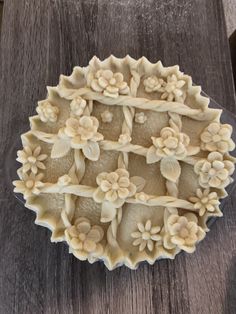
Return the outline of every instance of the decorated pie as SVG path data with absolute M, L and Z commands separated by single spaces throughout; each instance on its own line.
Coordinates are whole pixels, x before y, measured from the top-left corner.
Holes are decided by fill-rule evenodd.
M 227 195 L 225 189 L 232 181 L 235 160 L 229 153 L 234 150 L 235 146 L 231 138 L 232 126 L 220 123 L 221 110 L 208 108 L 209 99 L 201 95 L 201 87 L 193 86 L 191 77 L 180 72 L 178 66 L 164 67 L 160 61 L 154 64 L 143 58 L 136 60 L 128 56 L 122 59 L 112 56 L 102 62 L 95 56 L 86 67 L 75 67 L 71 76 L 61 76 L 58 87 L 48 87 L 48 95 L 45 100 L 39 101 L 36 109 L 37 115 L 30 117 L 30 130 L 21 136 L 23 147 L 17 154 L 17 159 L 22 165 L 18 172 L 19 180 L 14 181 L 15 193 L 22 193 L 25 200 L 25 206 L 36 213 L 36 224 L 45 226 L 52 231 L 51 241 L 58 242 L 65 241 L 69 247 L 69 251 L 80 260 L 87 260 L 92 263 L 101 259 L 110 270 L 123 264 L 134 270 L 142 260 L 152 264 L 158 259 L 167 258 L 173 259 L 181 250 L 190 253 L 195 252 L 196 244 L 201 241 L 209 230 L 206 223 L 211 216 L 223 216 L 219 208 L 220 199 Z

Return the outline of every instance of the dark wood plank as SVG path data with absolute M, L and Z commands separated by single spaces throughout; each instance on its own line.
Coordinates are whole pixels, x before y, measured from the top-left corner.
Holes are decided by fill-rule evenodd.
M 100 263 L 92 265 L 80 262 L 68 254 L 67 247 L 63 244 L 50 244 L 50 232 L 33 224 L 34 214 L 24 208 L 14 199 L 9 182 L 5 179 L 9 171 L 9 155 L 15 148 L 15 138 L 29 127 L 27 118 L 34 112 L 37 99 L 45 98 L 46 92 L 45 85 L 57 85 L 59 73 L 69 74 L 75 65 L 86 65 L 94 54 L 103 59 L 111 54 L 121 57 L 127 54 L 137 58 L 144 55 L 152 61 L 161 59 L 165 65 L 180 64 L 182 70 L 191 75 L 196 83 L 202 85 L 205 91 L 223 106 L 234 112 L 235 102 L 229 52 L 221 0 L 188 0 L 150 1 L 70 0 L 5 0 L 1 40 L 0 71 L 1 75 L 0 88 L 0 171 L 1 175 L 0 188 L 0 313 L 87 313 L 177 313 L 236 313 L 235 291 L 236 287 L 236 253 L 235 246 L 236 228 L 235 197 L 231 197 L 224 211 L 225 217 L 214 224 L 210 233 L 193 255 L 180 254 L 174 261 L 161 261 L 152 266 L 143 264 L 135 272 L 123 267 L 110 272 Z

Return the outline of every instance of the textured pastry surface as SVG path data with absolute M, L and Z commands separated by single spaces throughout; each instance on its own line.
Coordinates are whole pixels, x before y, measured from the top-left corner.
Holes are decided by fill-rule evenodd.
M 142 261 L 147 261 L 152 264 L 159 258 L 174 258 L 181 250 L 191 253 L 195 251 L 196 244 L 202 240 L 208 231 L 206 223 L 210 216 L 223 216 L 219 208 L 220 199 L 227 195 L 225 189 L 232 181 L 235 160 L 229 153 L 234 150 L 235 146 L 231 138 L 232 126 L 220 123 L 221 110 L 208 108 L 209 99 L 201 95 L 201 87 L 193 86 L 191 77 L 182 73 L 178 66 L 163 67 L 160 61 L 154 64 L 143 58 L 136 60 L 128 56 L 122 60 L 112 56 L 102 62 L 94 56 L 87 67 L 75 67 L 71 76 L 61 76 L 58 87 L 48 87 L 48 95 L 46 99 L 39 102 L 36 109 L 37 115 L 30 117 L 30 130 L 21 136 L 23 148 L 18 154 L 17 160 L 23 165 L 18 171 L 19 180 L 14 181 L 15 192 L 22 193 L 26 201 L 25 206 L 36 212 L 36 223 L 49 228 L 52 232 L 51 240 L 55 242 L 66 241 L 69 246 L 69 251 L 81 260 L 87 260 L 91 263 L 101 259 L 108 268 L 112 269 L 123 264 L 133 269 Z

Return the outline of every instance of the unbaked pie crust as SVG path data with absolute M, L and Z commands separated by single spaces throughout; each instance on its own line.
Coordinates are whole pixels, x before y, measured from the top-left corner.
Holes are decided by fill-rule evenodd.
M 80 260 L 87 260 L 91 263 L 101 259 L 110 270 L 123 264 L 134 270 L 142 260 L 152 264 L 159 258 L 173 258 L 182 250 L 190 253 L 194 252 L 197 243 L 204 238 L 208 229 L 206 223 L 210 216 L 222 216 L 219 206 L 219 199 L 227 195 L 225 188 L 232 180 L 235 159 L 228 153 L 235 147 L 231 138 L 232 130 L 230 125 L 220 123 L 221 110 L 208 108 L 209 99 L 201 95 L 201 87 L 193 86 L 191 77 L 180 72 L 178 66 L 164 67 L 160 61 L 154 64 L 143 57 L 137 60 L 128 56 L 122 59 L 111 56 L 102 62 L 95 56 L 86 67 L 75 67 L 71 76 L 61 76 L 57 87 L 48 87 L 47 99 L 40 101 L 36 109 L 38 114 L 30 118 L 30 131 L 22 135 L 23 150 L 19 151 L 17 160 L 23 165 L 18 171 L 19 180 L 14 181 L 15 192 L 22 193 L 26 201 L 25 206 L 36 212 L 36 224 L 48 227 L 52 232 L 51 241 L 56 242 L 66 241 L 70 251 Z

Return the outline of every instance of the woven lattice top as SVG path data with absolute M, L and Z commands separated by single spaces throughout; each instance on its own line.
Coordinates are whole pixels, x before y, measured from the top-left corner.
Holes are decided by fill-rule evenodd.
M 160 62 L 153 64 L 144 58 L 137 60 L 128 57 L 119 59 L 112 56 L 102 62 L 94 56 L 86 68 L 75 67 L 71 76 L 61 76 L 57 87 L 48 87 L 48 99 L 39 102 L 36 110 L 38 114 L 30 118 L 31 130 L 22 135 L 23 150 L 19 151 L 17 160 L 23 164 L 18 171 L 20 180 L 14 181 L 15 191 L 23 194 L 26 201 L 26 206 L 36 212 L 36 223 L 48 227 L 52 232 L 52 242 L 67 241 L 70 250 L 78 259 L 93 262 L 102 259 L 109 269 L 124 264 L 131 268 L 135 268 L 141 260 L 151 263 L 160 258 L 173 258 L 180 251 L 193 252 L 197 243 L 202 240 L 208 230 L 206 223 L 209 217 L 222 215 L 219 206 L 219 199 L 227 195 L 225 188 L 232 180 L 231 176 L 234 170 L 234 158 L 228 154 L 235 147 L 231 137 L 232 129 L 230 125 L 220 123 L 221 110 L 208 108 L 208 98 L 201 96 L 201 88 L 192 84 L 191 77 L 180 72 L 178 66 L 164 68 Z

